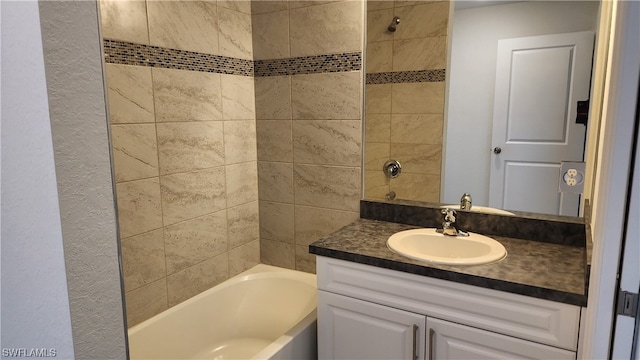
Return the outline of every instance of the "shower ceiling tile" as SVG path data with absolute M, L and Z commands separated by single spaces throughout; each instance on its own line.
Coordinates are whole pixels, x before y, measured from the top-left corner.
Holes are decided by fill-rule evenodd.
M 194 51 L 211 54 L 218 54 L 218 10 L 215 1 L 146 1 L 149 20 L 149 36 L 151 45 L 177 49 Z

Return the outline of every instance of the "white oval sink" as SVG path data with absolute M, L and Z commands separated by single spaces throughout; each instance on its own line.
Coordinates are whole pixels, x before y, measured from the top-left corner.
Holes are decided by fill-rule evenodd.
M 505 210 L 490 207 L 473 205 L 470 211 L 474 212 L 478 212 L 491 214 L 506 215 L 514 215 L 513 213 Z M 450 208 L 452 209 L 459 210 L 460 205 L 456 205 L 445 205 L 439 206 L 442 208 Z
M 503 259 L 507 255 L 505 247 L 494 239 L 479 234 L 469 233 L 469 237 L 455 236 L 447 236 L 436 232 L 436 229 L 429 228 L 402 231 L 394 234 L 387 241 L 388 247 L 393 251 L 412 259 L 440 264 L 455 265 L 475 265 L 488 263 Z

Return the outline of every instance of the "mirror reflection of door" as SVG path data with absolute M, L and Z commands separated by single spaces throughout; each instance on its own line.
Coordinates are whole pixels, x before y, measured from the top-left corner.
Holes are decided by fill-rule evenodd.
M 507 200 L 490 201 L 490 178 L 497 178 L 489 172 L 497 158 L 506 159 L 514 152 L 510 147 L 519 141 L 501 146 L 505 141 L 499 142 L 493 138 L 493 128 L 498 55 L 498 44 L 500 40 L 554 36 L 559 34 L 582 33 L 589 34 L 588 44 L 592 47 L 600 3 L 596 1 L 546 1 L 502 2 L 489 6 L 480 6 L 480 1 L 455 1 L 449 33 L 449 52 L 447 68 L 443 165 L 440 202 L 449 204 L 457 203 L 463 193 L 471 193 L 474 205 L 495 207 L 510 210 L 575 216 L 579 214 L 577 196 L 571 200 L 558 193 L 559 177 L 558 165 L 544 165 L 561 161 L 582 161 L 585 149 L 584 135 L 577 135 L 579 155 L 563 156 L 561 160 L 532 160 L 542 165 L 517 168 L 519 176 L 524 176 L 525 180 L 506 181 L 509 189 L 500 188 L 499 193 L 508 193 Z M 532 98 L 523 109 L 528 106 L 548 112 L 549 98 L 558 103 L 569 96 L 572 102 L 564 110 L 568 115 L 561 120 L 575 122 L 576 101 L 588 100 L 592 60 L 592 49 L 586 57 L 586 77 L 587 88 L 582 94 L 571 88 L 571 93 L 561 93 L 572 86 L 567 77 L 546 76 L 553 72 L 563 68 L 538 70 L 545 76 L 534 75 L 527 69 L 519 73 L 535 80 L 556 81 L 549 84 L 557 92 L 543 91 L 545 99 L 537 101 Z M 558 143 L 557 134 L 551 135 L 549 125 L 539 126 L 540 122 L 534 122 L 533 130 L 547 132 L 524 136 L 522 132 L 527 129 L 526 123 L 520 120 L 518 138 L 534 137 L 538 143 L 546 142 L 538 139 L 550 136 Z M 561 48 L 549 52 L 549 56 L 564 59 L 564 65 L 569 67 L 567 55 L 577 60 L 575 51 Z M 541 56 L 518 57 L 519 66 L 531 61 L 533 65 L 550 61 L 542 54 L 531 52 Z M 552 189 L 543 196 L 527 197 L 535 186 Z M 528 91 L 526 86 L 513 81 L 511 85 L 517 85 L 519 91 Z M 574 134 L 573 129 L 566 128 L 561 138 Z M 502 149 L 499 157 L 492 151 L 496 146 Z M 549 199 L 543 207 L 540 203 L 541 198 Z M 595 145 L 588 143 L 587 151 Z M 580 127 L 585 131 L 585 125 L 574 125 Z M 533 172 L 536 176 L 528 175 L 527 171 Z M 562 79 L 566 81 L 561 91 Z M 533 153 L 534 149 L 521 152 Z M 535 106 L 541 103 L 545 106 Z
M 594 38 L 592 31 L 580 32 L 498 40 L 498 48 L 494 97 L 492 146 L 494 150 L 491 163 L 489 205 L 493 207 L 512 210 L 560 215 L 577 216 L 579 212 L 579 194 L 558 191 L 561 161 L 582 161 L 584 156 L 585 125 L 576 123 L 576 102 L 588 99 Z

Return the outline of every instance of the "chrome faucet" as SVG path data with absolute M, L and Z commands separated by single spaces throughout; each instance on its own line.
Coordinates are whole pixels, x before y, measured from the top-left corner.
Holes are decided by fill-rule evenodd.
M 442 229 L 436 229 L 437 232 L 447 236 L 469 236 L 468 232 L 465 232 L 458 229 L 456 220 L 457 218 L 457 213 L 454 209 L 446 208 L 441 211 L 443 218 Z
M 461 198 L 460 201 L 460 209 L 470 211 L 472 206 L 472 199 L 470 194 L 466 193 L 464 193 Z

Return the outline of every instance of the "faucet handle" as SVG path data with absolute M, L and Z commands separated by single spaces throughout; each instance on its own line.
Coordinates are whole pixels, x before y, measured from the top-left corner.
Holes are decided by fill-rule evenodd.
M 444 215 L 444 221 L 453 224 L 457 223 L 456 222 L 457 214 L 456 210 L 450 208 L 446 208 L 442 210 L 441 209 L 441 214 Z

